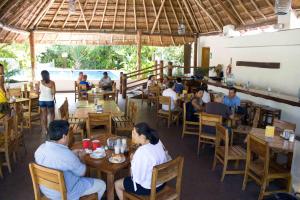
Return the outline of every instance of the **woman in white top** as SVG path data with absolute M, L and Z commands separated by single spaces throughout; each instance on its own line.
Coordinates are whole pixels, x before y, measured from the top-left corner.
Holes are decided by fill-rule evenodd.
M 50 80 L 50 76 L 48 71 L 44 69 L 41 73 L 42 79 L 38 84 L 38 86 L 37 90 L 39 94 L 39 104 L 41 111 L 41 119 L 42 129 L 42 133 L 46 134 L 47 132 L 47 126 L 48 122 L 47 121 L 48 115 L 50 115 L 50 122 L 54 120 L 55 116 L 55 112 L 54 107 L 55 107 L 54 103 L 55 89 L 55 84 L 54 82 Z
M 117 195 L 120 200 L 123 200 L 123 191 L 140 195 L 150 195 L 151 191 L 151 187 L 152 171 L 154 166 L 162 164 L 168 161 L 168 157 L 162 143 L 158 138 L 155 130 L 151 129 L 146 123 L 140 123 L 136 124 L 132 132 L 132 141 L 133 143 L 141 145 L 135 152 L 131 158 L 131 177 L 120 179 L 115 182 L 115 187 Z M 156 186 L 157 192 L 163 189 L 165 184 L 161 184 Z

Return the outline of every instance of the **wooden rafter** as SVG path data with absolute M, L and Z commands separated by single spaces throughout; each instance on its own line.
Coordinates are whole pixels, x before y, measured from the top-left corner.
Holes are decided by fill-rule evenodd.
M 48 27 L 49 29 L 51 27 L 55 20 L 58 13 L 63 5 L 65 1 L 66 0 L 63 0 L 57 9 L 54 15 L 54 16 L 51 21 Z
M 253 0 L 250 0 L 252 4 L 255 8 L 258 13 L 265 19 L 268 19 L 266 17 L 261 11 Z
M 224 26 L 223 22 L 220 17 L 218 13 L 215 9 L 213 4 L 212 4 L 210 0 L 207 0 L 208 3 L 210 7 L 213 11 L 219 22 L 220 22 L 221 26 Z
M 148 33 L 149 30 L 149 26 L 148 22 L 147 11 L 146 7 L 145 0 L 143 0 L 143 5 L 145 18 L 147 30 Z
M 202 32 L 201 27 L 201 25 L 200 27 L 198 20 L 199 22 L 198 18 L 197 18 L 195 13 L 196 13 L 193 7 L 190 2 L 191 1 L 187 1 L 188 5 L 190 8 L 192 12 L 191 11 L 192 16 L 195 20 L 196 24 L 198 28 L 198 32 Z
M 193 24 L 196 31 L 197 32 L 199 32 L 199 29 L 196 23 L 195 19 L 192 15 L 190 8 L 186 1 L 187 0 L 183 0 L 183 2 L 185 6 L 185 8 L 186 8 L 191 19 Z
M 236 15 L 244 26 L 245 24 L 245 22 L 240 15 L 239 12 L 238 13 L 235 7 L 231 1 L 232 0 L 227 0 L 227 1 L 235 13 Z
M 34 19 L 35 18 L 31 16 L 37 16 L 41 9 L 43 9 L 43 6 L 44 8 L 46 2 L 45 1 L 41 1 L 37 3 L 35 8 L 36 9 L 32 10 L 33 14 L 28 16 L 26 20 L 23 21 L 27 21 L 27 25 L 26 23 L 25 29 L 27 30 L 30 25 Z M 22 24 L 21 27 L 23 27 Z
M 204 18 L 199 8 L 200 7 L 196 5 L 197 10 L 200 15 L 202 20 L 205 27 L 206 32 L 209 32 L 209 30 Z M 211 21 L 210 20 L 210 22 L 211 22 Z
M 124 32 L 126 29 L 126 19 L 127 5 L 127 0 L 125 0 L 124 13 L 124 24 L 123 28 L 124 26 Z
M 235 17 L 231 12 L 231 10 L 220 0 L 216 0 L 222 8 L 229 18 L 231 22 L 231 23 L 236 25 L 240 24 Z
M 118 8 L 118 0 L 116 0 L 116 4 L 115 9 L 114 18 L 112 30 L 116 29 L 115 28 L 115 25 L 116 19 Z
M 0 9 L 6 4 L 9 0 L 3 0 L 0 4 Z
M 179 0 L 177 0 L 177 2 L 180 8 L 182 14 L 188 27 L 190 31 L 190 32 L 194 32 L 193 31 L 189 22 L 186 16 L 181 4 Z
M 135 31 L 137 31 L 137 22 L 136 9 L 136 4 L 135 0 L 133 0 L 133 7 L 134 13 L 135 27 Z
M 8 25 L 10 25 L 16 22 L 17 21 L 19 21 L 23 16 L 24 18 L 24 14 L 28 14 L 28 11 L 32 9 L 36 4 L 36 3 L 38 0 L 36 2 L 32 2 L 30 3 L 27 1 L 24 2 L 22 6 L 21 6 L 16 10 L 15 11 L 16 14 L 11 18 L 9 20 Z
M 69 18 L 71 14 L 72 13 L 68 13 L 68 14 L 63 24 L 62 28 L 64 28 L 67 23 Z
M 157 14 L 156 7 L 154 1 L 152 0 L 152 4 L 155 16 L 156 18 Z M 158 29 L 160 33 L 160 25 L 158 20 Z M 160 36 L 160 40 L 161 44 L 163 43 L 161 34 Z M 153 34 L 152 32 L 151 34 Z
M 96 0 L 96 1 L 92 14 L 92 16 L 88 24 L 89 29 L 90 27 L 90 26 L 94 18 L 95 14 L 98 4 L 99 0 Z
M 164 4 L 166 0 L 163 0 L 161 3 L 161 5 L 155 19 L 151 32 L 152 34 L 154 32 L 158 21 L 163 8 Z
M 169 0 L 169 2 L 171 6 L 172 11 L 175 17 L 175 19 L 177 23 L 178 27 L 179 25 L 179 21 L 177 16 L 173 5 L 172 0 Z
M 217 28 L 220 32 L 222 30 L 220 26 L 211 15 L 206 9 L 202 2 L 199 1 L 201 0 L 195 0 L 196 3 L 202 10 L 207 16 L 211 21 Z
M 85 7 L 83 10 L 80 0 L 77 0 L 77 2 L 78 2 L 81 13 L 80 17 L 81 15 L 85 24 L 86 29 L 89 30 L 89 26 L 88 26 L 84 12 Z M 86 0 L 86 4 L 87 4 L 87 0 Z
M 0 20 L 3 20 L 6 16 L 6 15 L 10 13 L 10 11 L 21 1 L 17 0 L 12 0 L 8 1 L 5 5 L 4 3 L 3 7 L 0 12 Z
M 251 19 L 253 22 L 256 22 L 255 18 L 251 15 L 241 0 L 238 0 L 238 1 L 240 5 Z
M 265 0 L 266 2 L 269 6 L 269 8 L 270 6 L 273 10 L 274 6 L 270 1 L 271 0 Z
M 163 7 L 164 13 L 167 23 L 170 34 L 172 33 L 172 31 L 169 21 L 165 7 Z M 175 44 L 175 42 L 173 36 L 171 36 L 171 39 L 173 43 L 174 46 Z
M 105 6 L 103 12 L 102 18 L 100 26 L 100 29 L 102 29 L 103 24 L 106 11 L 108 2 L 108 0 L 105 1 Z
M 81 11 L 80 13 L 76 23 L 75 28 L 77 28 L 80 22 L 82 15 Z M 84 6 L 83 10 L 84 9 L 85 11 L 88 1 L 88 0 L 86 0 Z M 76 1 L 77 1 L 78 0 L 76 0 Z
M 38 26 L 44 17 L 47 13 L 50 8 L 54 2 L 56 0 L 49 0 L 47 4 L 44 6 L 44 10 L 43 8 L 35 19 L 30 25 L 30 29 L 34 29 L 34 28 L 38 27 Z

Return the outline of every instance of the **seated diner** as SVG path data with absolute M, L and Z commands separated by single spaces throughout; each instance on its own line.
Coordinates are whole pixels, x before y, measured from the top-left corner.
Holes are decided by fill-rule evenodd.
M 176 80 L 175 87 L 175 92 L 179 94 L 182 94 L 183 89 L 184 91 L 184 86 L 182 82 L 182 80 L 179 76 Z
M 163 91 L 162 96 L 166 96 L 171 98 L 171 107 L 170 109 L 172 111 L 176 109 L 177 99 L 177 94 L 174 90 L 174 84 L 173 82 L 169 82 L 168 84 L 168 88 Z M 167 105 L 162 105 L 162 109 L 166 111 L 168 111 L 169 109 L 169 106 Z
M 90 84 L 87 80 L 87 75 L 83 75 L 83 77 L 82 81 L 79 82 L 80 86 L 82 83 L 82 85 L 86 85 L 87 90 L 90 90 L 91 89 L 91 85 Z
M 226 105 L 231 109 L 237 109 L 240 105 L 240 99 L 236 94 L 237 91 L 236 88 L 232 87 L 230 88 L 229 89 L 228 95 L 224 97 L 224 101 L 223 99 L 225 105 Z
M 192 121 L 197 122 L 199 120 L 198 115 L 196 115 L 197 112 L 201 112 L 205 110 L 205 104 L 203 100 L 204 89 L 201 87 L 200 87 L 196 89 L 193 97 L 191 101 L 187 103 L 187 114 L 186 118 L 188 121 Z
M 78 75 L 77 83 L 81 83 L 79 82 L 83 81 L 83 76 L 84 76 L 83 72 L 79 72 L 79 77 Z
M 107 72 L 104 72 L 103 75 L 102 79 L 100 80 L 99 85 L 103 90 L 112 90 L 112 81 L 110 77 L 109 77 Z

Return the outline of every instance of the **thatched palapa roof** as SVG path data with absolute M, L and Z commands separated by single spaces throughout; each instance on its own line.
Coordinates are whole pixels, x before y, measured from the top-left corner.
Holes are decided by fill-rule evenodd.
M 141 43 L 145 45 L 176 45 L 186 43 L 193 41 L 197 35 L 205 34 L 209 34 L 221 32 L 224 25 L 232 24 L 239 28 L 253 27 L 268 24 L 273 24 L 277 22 L 277 17 L 274 11 L 274 0 L 76 0 L 76 9 L 75 13 L 69 13 L 69 0 L 0 0 L 0 42 L 22 42 L 28 38 L 28 32 L 34 32 L 34 39 L 36 43 L 86 44 L 103 44 L 107 45 L 130 44 L 136 43 L 136 36 L 138 31 L 142 32 Z M 178 25 L 183 22 L 186 27 L 186 33 L 184 36 L 178 35 Z M 293 0 L 293 9 L 300 8 L 300 0 Z

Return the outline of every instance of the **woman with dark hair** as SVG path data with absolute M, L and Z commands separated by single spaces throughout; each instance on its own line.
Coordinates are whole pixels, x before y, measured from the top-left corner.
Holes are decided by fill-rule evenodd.
M 162 164 L 168 161 L 168 155 L 162 143 L 159 139 L 155 130 L 151 128 L 145 123 L 136 124 L 132 132 L 132 142 L 140 146 L 131 157 L 131 176 L 126 178 L 120 179 L 115 182 L 115 187 L 117 195 L 120 200 L 123 200 L 123 191 L 140 195 L 150 195 L 151 191 L 151 187 L 152 171 L 154 166 Z M 157 192 L 163 189 L 165 184 L 160 184 L 156 186 Z
M 54 103 L 54 98 L 56 90 L 55 88 L 55 84 L 54 82 L 50 80 L 50 75 L 48 71 L 44 69 L 41 73 L 42 79 L 38 84 L 37 92 L 39 93 L 39 104 L 41 111 L 41 119 L 42 129 L 42 133 L 47 134 L 47 126 L 48 122 L 47 121 L 48 115 L 50 115 L 50 122 L 54 120 L 55 116 Z

